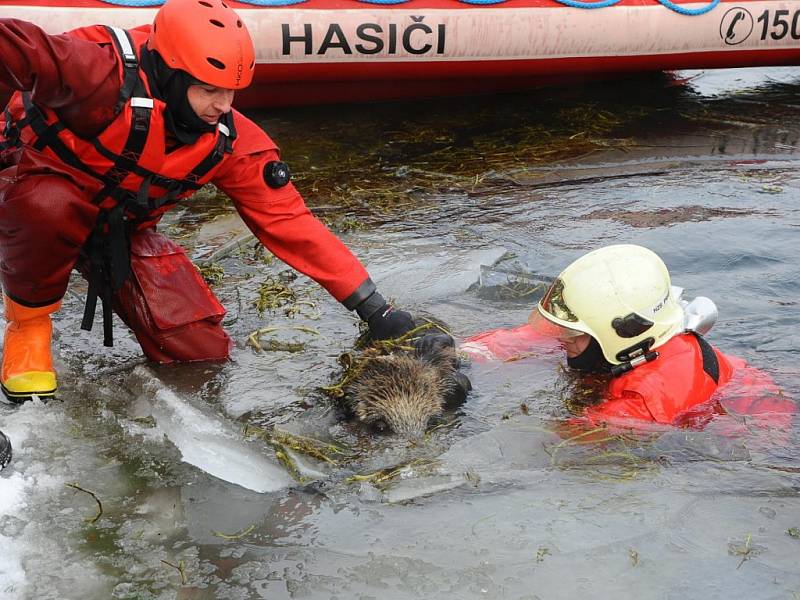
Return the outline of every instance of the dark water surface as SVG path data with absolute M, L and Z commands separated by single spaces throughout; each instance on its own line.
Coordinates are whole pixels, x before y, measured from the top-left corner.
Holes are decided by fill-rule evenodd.
M 0 598 L 382 598 L 800 598 L 800 454 L 797 422 L 782 430 L 745 423 L 734 435 L 721 426 L 704 431 L 663 430 L 602 440 L 564 440 L 551 432 L 575 390 L 557 355 L 505 364 L 472 364 L 467 370 L 475 388 L 464 407 L 417 443 L 372 434 L 342 420 L 335 403 L 317 390 L 339 376 L 338 355 L 354 346 L 358 322 L 308 279 L 287 276 L 285 266 L 245 244 L 234 253 L 219 250 L 245 232 L 229 203 L 210 192 L 170 215 L 164 226 L 201 262 L 213 257 L 221 278 L 214 288 L 229 310 L 225 323 L 238 344 L 231 363 L 156 368 L 144 365 L 134 340 L 121 332 L 114 350 L 101 348 L 99 336 L 78 331 L 83 287 L 77 279 L 55 323 L 63 402 L 0 410 L 0 426 L 16 440 L 17 461 L 0 476 Z M 525 322 L 532 302 L 488 295 L 476 286 L 482 264 L 552 276 L 590 249 L 612 243 L 641 243 L 660 254 L 688 296 L 705 295 L 717 302 L 721 317 L 707 339 L 727 353 L 741 356 L 772 375 L 790 398 L 800 398 L 797 340 L 800 334 L 799 204 L 800 68 L 681 73 L 510 96 L 250 113 L 279 144 L 308 203 L 364 261 L 382 293 L 411 311 L 445 321 L 456 337 Z M 285 430 L 349 447 L 351 455 L 332 465 L 289 451 L 305 482 L 271 492 L 252 491 L 289 481 L 271 446 L 241 434 L 244 425 Z M 260 314 L 254 305 L 264 282 L 289 286 L 298 301 Z M 397 478 L 383 482 L 347 478 L 412 462 Z M 253 331 L 267 326 L 260 353 L 244 343 Z M 103 514 L 94 524 L 95 500 L 65 482 L 93 491 L 102 502 Z

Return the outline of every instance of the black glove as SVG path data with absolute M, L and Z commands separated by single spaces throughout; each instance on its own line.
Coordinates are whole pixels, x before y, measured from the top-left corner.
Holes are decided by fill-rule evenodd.
M 384 340 L 399 337 L 411 330 L 415 327 L 413 319 L 408 312 L 396 310 L 387 303 L 381 294 L 377 293 L 376 286 L 369 277 L 348 297 L 341 302 L 349 310 L 355 310 L 360 318 L 368 323 L 371 337 L 376 340 Z
M 372 289 L 367 298 L 360 302 L 355 309 L 360 318 L 368 323 L 371 337 L 376 340 L 384 340 L 399 337 L 413 329 L 415 325 L 411 316 L 407 311 L 396 310 L 386 302 L 384 298 L 375 290 L 371 280 L 367 280 Z
M 411 330 L 415 327 L 413 319 L 409 313 L 405 311 L 395 309 L 387 303 L 384 303 L 367 321 L 372 338 L 376 340 L 384 340 L 399 337 Z

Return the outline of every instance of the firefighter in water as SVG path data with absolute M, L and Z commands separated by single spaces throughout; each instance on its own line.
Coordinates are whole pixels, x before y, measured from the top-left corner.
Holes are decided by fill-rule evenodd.
M 292 267 L 314 279 L 347 308 L 366 321 L 374 339 L 399 336 L 414 327 L 411 316 L 388 305 L 357 258 L 306 208 L 273 141 L 256 125 L 231 107 L 235 92 L 248 86 L 254 74 L 254 47 L 243 21 L 222 0 L 168 0 L 157 13 L 152 25 L 126 30 L 98 25 L 50 36 L 31 23 L 0 18 L 0 83 L 16 91 L 0 119 L 0 273 L 7 321 L 0 381 L 5 397 L 18 404 L 34 396 L 53 397 L 58 387 L 51 357 L 51 315 L 59 309 L 72 268 L 78 268 L 90 283 L 83 328 L 91 328 L 97 299 L 102 300 L 105 343 L 111 345 L 111 309 L 133 330 L 147 358 L 160 362 L 226 359 L 233 344 L 220 324 L 225 311 L 179 246 L 154 230 L 163 212 L 210 181 L 229 196 L 246 224 L 269 250 Z
M 688 302 L 681 300 L 682 289 L 672 286 L 667 268 L 655 253 L 641 246 L 623 244 L 607 246 L 591 252 L 573 262 L 557 277 L 531 314 L 528 324 L 512 329 L 499 329 L 471 337 L 459 348 L 478 360 L 515 358 L 528 353 L 547 353 L 558 343 L 566 353 L 568 366 L 576 372 L 606 379 L 605 392 L 601 403 L 586 408 L 582 416 L 592 425 L 603 423 L 630 425 L 643 421 L 674 425 L 701 424 L 720 412 L 727 411 L 744 414 L 792 414 L 795 404 L 782 396 L 768 375 L 749 366 L 742 359 L 726 355 L 710 345 L 703 337 L 716 321 L 717 311 L 713 302 L 703 296 Z

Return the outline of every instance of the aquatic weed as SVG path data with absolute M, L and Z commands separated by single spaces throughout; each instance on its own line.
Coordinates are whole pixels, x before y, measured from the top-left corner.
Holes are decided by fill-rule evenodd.
M 438 461 L 430 459 L 423 459 L 414 459 L 408 462 L 379 470 L 371 473 L 353 475 L 344 480 L 348 483 L 362 482 L 366 481 L 376 485 L 384 484 L 402 476 L 407 477 L 414 475 L 420 475 L 419 471 L 428 472 L 432 471 L 434 467 L 438 466 Z
M 213 263 L 206 265 L 197 267 L 200 274 L 207 283 L 213 286 L 221 283 L 225 275 L 224 269 L 219 265 L 215 263 Z
M 211 533 L 216 536 L 226 540 L 237 540 L 242 538 L 251 532 L 255 529 L 255 525 L 251 524 L 251 525 L 233 534 L 226 534 L 218 531 L 212 530 Z
M 94 517 L 85 519 L 86 522 L 90 524 L 97 522 L 103 513 L 103 507 L 101 502 L 95 492 L 86 489 L 82 487 L 76 483 L 66 483 L 65 486 L 72 488 L 77 491 L 85 493 L 89 495 L 94 499 L 97 504 L 97 513 Z
M 629 549 L 628 552 L 629 558 L 632 566 L 634 567 L 638 566 L 639 562 L 639 554 L 636 550 L 632 549 Z
M 259 315 L 263 315 L 266 310 L 274 311 L 283 306 L 296 301 L 295 292 L 287 285 L 285 281 L 270 275 L 260 285 L 258 291 L 258 297 L 253 303 L 257 310 Z
M 544 452 L 550 456 L 550 466 L 564 469 L 589 470 L 597 479 L 629 480 L 645 472 L 653 471 L 661 466 L 654 460 L 642 457 L 633 451 L 632 446 L 640 446 L 648 441 L 652 441 L 653 436 L 643 439 L 633 434 L 611 433 L 606 427 L 599 427 L 577 433 L 550 446 L 544 445 Z M 560 454 L 568 447 L 587 447 L 590 453 L 579 458 L 560 459 Z
M 278 430 L 274 428 L 269 430 L 248 424 L 243 428 L 243 436 L 247 438 L 253 436 L 263 440 L 275 448 L 281 450 L 285 447 L 332 465 L 337 466 L 344 460 L 348 460 L 354 456 L 352 450 L 339 445 L 314 439 L 309 437 L 301 436 Z
M 745 540 L 744 544 L 732 543 L 734 542 L 729 543 L 729 554 L 736 556 L 741 556 L 741 559 L 736 568 L 738 570 L 746 560 L 750 559 L 753 551 L 753 548 L 751 544 L 752 538 L 752 534 L 748 534 Z
M 188 581 L 187 576 L 185 570 L 185 564 L 183 560 L 179 561 L 177 565 L 173 563 L 163 559 L 161 559 L 161 562 L 170 567 L 178 571 L 181 581 L 181 585 L 186 585 Z
M 543 562 L 545 557 L 551 554 L 549 548 L 545 547 L 539 547 L 537 551 L 536 558 L 536 562 L 539 563 Z
M 320 335 L 316 329 L 307 326 L 295 325 L 297 326 L 280 327 L 276 326 L 257 329 L 249 334 L 247 339 L 246 344 L 254 348 L 257 352 L 266 351 L 284 351 L 292 353 L 300 352 L 305 350 L 305 343 L 301 342 L 283 341 L 274 339 L 270 339 L 265 342 L 261 340 L 261 336 L 283 330 L 292 330 L 299 331 L 315 335 Z

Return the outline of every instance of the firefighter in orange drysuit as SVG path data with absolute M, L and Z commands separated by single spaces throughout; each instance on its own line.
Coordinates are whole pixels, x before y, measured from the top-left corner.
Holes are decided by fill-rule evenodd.
M 255 55 L 250 35 L 237 14 L 220 0 L 170 0 L 159 10 L 152 25 L 127 31 L 103 26 L 86 27 L 63 35 L 48 35 L 31 23 L 0 18 L 0 82 L 16 91 L 0 119 L 0 187 L 0 269 L 7 323 L 0 380 L 6 398 L 19 404 L 32 396 L 53 397 L 58 386 L 51 358 L 51 314 L 58 310 L 72 269 L 78 267 L 90 283 L 83 328 L 91 328 L 97 297 L 103 302 L 105 343 L 111 345 L 111 307 L 134 332 L 147 357 L 159 363 L 227 358 L 232 342 L 220 324 L 225 310 L 199 276 L 181 248 L 154 230 L 163 212 L 210 181 L 231 197 L 244 222 L 276 256 L 321 284 L 335 298 L 366 321 L 374 338 L 396 337 L 413 327 L 410 314 L 390 308 L 357 258 L 307 210 L 274 143 L 257 125 L 230 107 L 235 92 L 252 82 Z
M 585 409 L 582 417 L 592 425 L 603 423 L 626 426 L 646 422 L 674 425 L 701 425 L 720 412 L 771 415 L 772 425 L 787 425 L 795 408 L 794 403 L 783 397 L 769 376 L 747 365 L 743 359 L 726 355 L 711 346 L 703 337 L 716 320 L 716 308 L 708 298 L 698 297 L 690 303 L 680 300 L 681 289 L 671 286 L 668 270 L 658 255 L 643 247 L 632 245 L 612 245 L 591 252 L 572 263 L 556 279 L 532 313 L 528 324 L 512 329 L 500 329 L 479 334 L 465 340 L 460 349 L 478 360 L 515 358 L 528 352 L 547 353 L 559 345 L 566 351 L 568 366 L 579 372 L 608 378 L 603 402 Z

